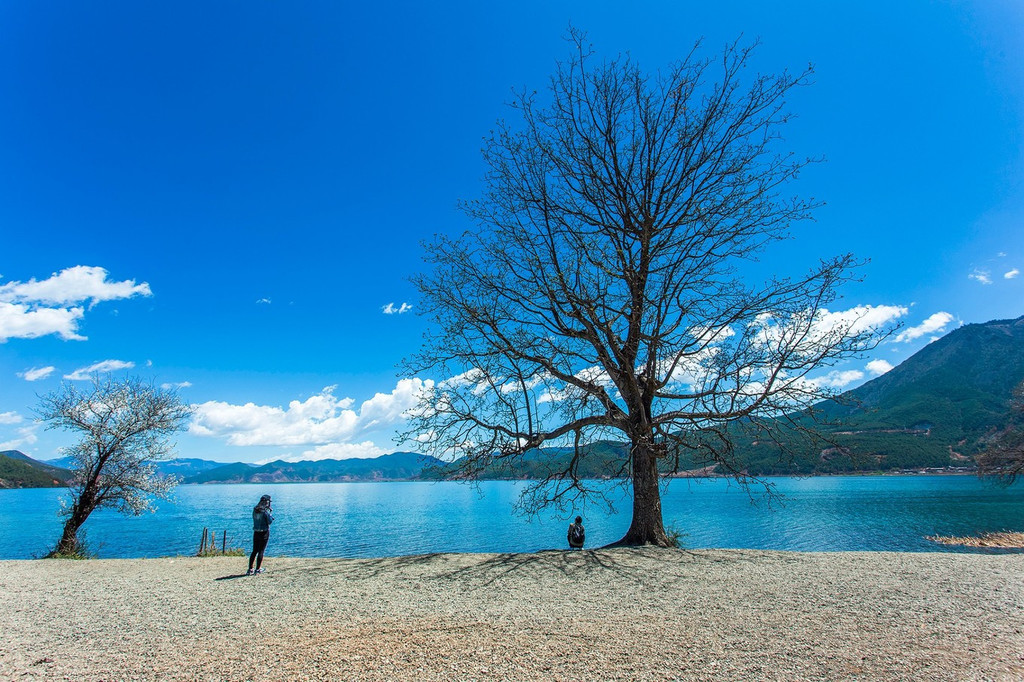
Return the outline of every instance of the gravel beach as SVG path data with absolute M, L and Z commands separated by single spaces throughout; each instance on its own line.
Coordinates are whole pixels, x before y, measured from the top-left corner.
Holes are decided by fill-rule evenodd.
M 614 549 L 530 554 L 448 554 L 362 560 L 267 558 L 265 574 L 244 578 L 245 558 L 60 561 L 0 561 L 0 677 L 9 680 L 486 680 L 725 680 L 1024 680 L 1024 555 L 937 553 L 805 553 L 721 550 Z

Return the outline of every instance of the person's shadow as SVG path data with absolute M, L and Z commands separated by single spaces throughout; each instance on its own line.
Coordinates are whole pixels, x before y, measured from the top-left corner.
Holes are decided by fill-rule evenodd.
M 218 581 L 229 580 L 245 577 L 247 577 L 247 575 L 243 573 L 241 574 L 236 574 L 219 577 L 214 580 Z

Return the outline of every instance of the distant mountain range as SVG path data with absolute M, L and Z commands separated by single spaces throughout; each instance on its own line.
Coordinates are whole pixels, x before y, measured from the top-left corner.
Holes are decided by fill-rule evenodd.
M 161 475 L 174 475 L 182 479 L 186 479 L 197 474 L 216 468 L 224 466 L 225 463 L 193 458 L 177 458 L 155 462 L 157 470 Z M 74 466 L 74 460 L 70 456 L 54 459 L 46 460 L 47 464 L 59 467 L 70 468 Z
M 242 463 L 227 464 L 201 459 L 175 459 L 157 462 L 157 470 L 161 475 L 176 475 L 186 484 L 223 483 L 327 482 L 411 480 L 420 478 L 425 467 L 437 467 L 441 462 L 435 458 L 406 452 L 398 452 L 370 459 L 323 460 L 295 462 L 276 461 L 260 466 Z M 0 452 L 0 487 L 55 487 L 65 485 L 74 473 L 66 467 L 74 464 L 71 458 L 61 458 L 43 462 L 35 460 L 18 451 Z
M 759 442 L 738 442 L 737 450 L 749 473 L 757 475 L 936 469 L 973 466 L 973 456 L 1008 425 L 1012 389 L 1024 379 L 1024 317 L 964 326 L 929 344 L 890 371 L 841 396 L 837 402 L 820 405 L 826 416 L 841 423 L 825 429 L 840 448 L 796 448 L 793 456 L 780 459 L 778 447 Z M 226 464 L 198 459 L 176 459 L 158 463 L 158 472 L 182 477 L 184 483 L 210 483 L 376 481 L 445 478 L 447 471 L 442 461 L 405 451 L 376 458 L 293 462 L 276 461 L 260 466 L 240 463 Z M 69 457 L 41 463 L 17 451 L 0 452 L 0 487 L 40 487 L 62 485 L 71 475 Z M 572 454 L 567 448 L 549 448 L 527 453 L 512 464 L 498 464 L 484 471 L 481 478 L 500 479 L 536 478 L 565 463 Z M 626 444 L 601 441 L 588 447 L 579 469 L 582 477 L 614 477 L 627 454 Z
M 322 460 L 293 462 L 277 461 L 257 467 L 240 463 L 219 466 L 186 478 L 184 483 L 254 483 L 309 482 L 379 481 L 408 480 L 418 478 L 425 467 L 440 464 L 440 460 L 407 452 L 397 452 L 391 454 L 369 459 Z

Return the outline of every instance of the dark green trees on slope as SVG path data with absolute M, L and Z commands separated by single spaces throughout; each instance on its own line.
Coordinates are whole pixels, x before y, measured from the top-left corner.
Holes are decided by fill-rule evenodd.
M 16 450 L 0 451 L 0 488 L 60 487 L 64 486 L 67 480 L 71 479 L 72 471 L 35 460 Z

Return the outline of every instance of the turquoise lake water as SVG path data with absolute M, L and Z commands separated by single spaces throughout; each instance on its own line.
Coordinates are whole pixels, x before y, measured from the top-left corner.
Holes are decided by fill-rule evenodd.
M 227 529 L 228 544 L 249 549 L 251 541 L 251 508 L 263 493 L 272 494 L 275 515 L 268 556 L 368 557 L 440 552 L 525 552 L 565 547 L 566 518 L 555 513 L 543 513 L 532 519 L 515 514 L 512 507 L 523 485 L 518 482 L 484 482 L 478 487 L 455 483 L 394 482 L 386 483 L 263 484 L 178 486 L 171 501 L 159 502 L 157 513 L 128 518 L 109 511 L 95 512 L 83 527 L 88 544 L 100 558 L 134 558 L 194 554 L 205 526 L 219 535 Z M 970 476 L 883 476 L 865 477 L 772 478 L 783 500 L 769 504 L 757 494 L 723 480 L 673 481 L 663 493 L 664 523 L 681 531 L 683 545 L 690 548 L 748 548 L 811 551 L 880 550 L 911 551 L 952 551 L 924 539 L 929 535 L 966 535 L 1005 530 L 1024 531 L 1024 485 L 999 489 Z M 55 543 L 62 525 L 57 513 L 62 489 L 0 490 L 0 559 L 34 558 L 45 554 Z M 622 501 L 614 515 L 594 505 L 583 510 L 589 547 L 617 541 L 629 525 L 630 503 L 613 482 L 608 484 Z

